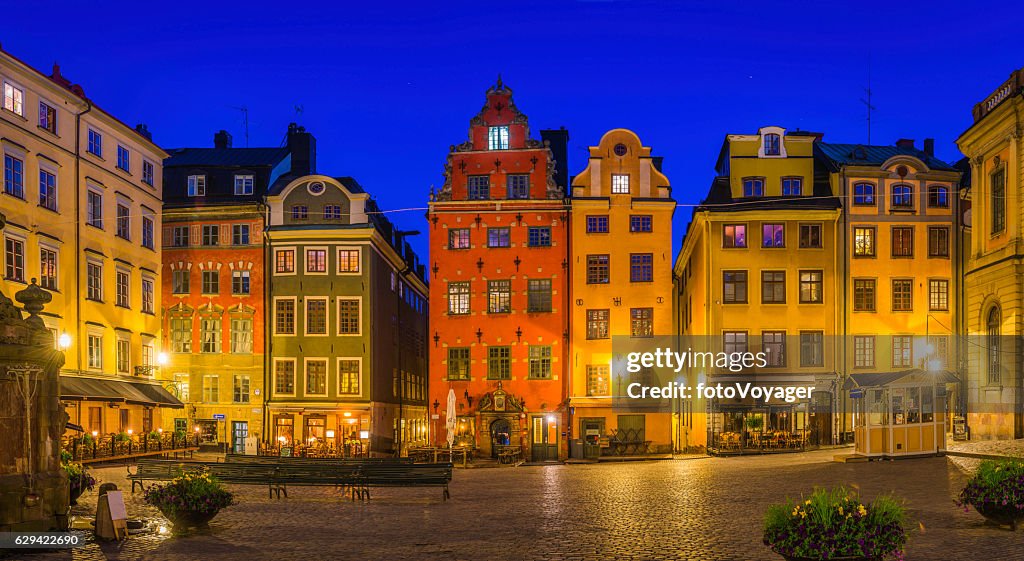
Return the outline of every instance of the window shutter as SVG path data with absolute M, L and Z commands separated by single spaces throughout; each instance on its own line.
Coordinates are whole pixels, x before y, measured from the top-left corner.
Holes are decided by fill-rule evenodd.
M 232 224 L 222 224 L 220 227 L 219 237 L 220 235 L 220 245 L 225 246 L 233 244 L 232 237 Z
M 190 246 L 199 246 L 201 243 L 201 227 L 198 225 L 192 225 L 190 228 Z
M 161 230 L 163 230 L 163 237 L 162 239 L 163 243 L 168 243 L 173 242 L 173 232 L 172 234 L 173 229 L 169 227 L 165 227 Z
M 262 244 L 262 229 L 259 222 L 254 222 L 251 226 L 250 237 L 251 235 L 251 241 L 255 244 Z

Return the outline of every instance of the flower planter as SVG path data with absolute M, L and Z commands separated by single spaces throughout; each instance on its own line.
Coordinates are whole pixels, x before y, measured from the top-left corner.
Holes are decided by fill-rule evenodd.
M 830 559 L 830 561 L 882 561 L 878 558 L 858 557 L 835 557 Z M 821 561 L 821 559 L 817 558 L 796 557 L 783 555 L 783 558 L 787 561 Z
M 73 506 L 78 504 L 77 500 L 83 493 L 85 489 L 82 486 L 73 484 L 69 486 L 70 500 L 69 504 Z
M 164 515 L 172 524 L 174 533 L 182 533 L 191 528 L 195 528 L 200 529 L 208 527 L 208 523 L 217 515 L 219 511 L 215 510 L 207 512 L 192 510 L 177 510 L 170 512 L 160 509 Z
M 1011 505 L 1004 506 L 996 505 L 974 505 L 976 511 L 988 520 L 999 525 L 1010 526 L 1011 531 L 1016 531 L 1018 524 L 1024 520 L 1024 512 Z
M 1019 522 L 1024 521 L 1024 498 L 1024 460 L 1009 460 L 999 461 L 985 460 L 980 464 L 976 473 L 968 482 L 960 494 L 956 503 L 967 510 L 968 505 L 973 506 L 978 513 L 995 524 L 1009 526 L 1014 532 Z

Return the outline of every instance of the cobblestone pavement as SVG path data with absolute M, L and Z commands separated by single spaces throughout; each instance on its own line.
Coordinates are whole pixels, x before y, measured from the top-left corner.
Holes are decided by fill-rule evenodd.
M 30 561 L 111 559 L 253 561 L 263 559 L 302 560 L 503 560 L 582 561 L 612 559 L 639 560 L 781 560 L 760 543 L 762 513 L 769 503 L 808 492 L 814 485 L 854 484 L 866 498 L 894 489 L 906 499 L 912 526 L 907 558 L 911 560 L 1024 560 L 1020 534 L 986 525 L 978 514 L 957 509 L 952 500 L 968 477 L 945 458 L 839 464 L 830 461 L 835 450 L 799 454 L 594 465 L 548 466 L 456 471 L 448 503 L 442 502 L 440 489 L 381 489 L 369 503 L 349 502 L 331 488 L 301 488 L 290 490 L 290 499 L 270 500 L 264 487 L 235 487 L 239 503 L 217 515 L 208 533 L 176 538 L 158 535 L 134 536 L 124 544 L 91 544 L 74 552 L 19 554 Z M 141 504 L 138 494 L 128 499 L 129 515 L 159 518 L 155 511 Z M 124 486 L 123 468 L 97 470 L 101 479 Z M 75 512 L 94 513 L 95 492 L 88 494 Z
M 947 443 L 948 451 L 1015 457 L 1024 457 L 1024 439 L 1016 440 L 996 440 L 974 441 L 956 441 Z M 980 459 L 949 456 L 957 466 L 966 471 L 973 472 L 981 461 Z

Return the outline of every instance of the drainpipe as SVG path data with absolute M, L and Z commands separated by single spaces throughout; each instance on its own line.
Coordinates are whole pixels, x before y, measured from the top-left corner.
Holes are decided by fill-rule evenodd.
M 84 111 L 77 113 L 75 119 L 75 187 L 74 191 L 75 203 L 74 207 L 75 213 L 75 286 L 80 286 L 81 258 L 82 249 L 81 244 L 81 198 L 80 194 L 81 180 L 81 160 L 82 156 L 80 152 L 81 140 L 81 118 L 93 109 L 91 102 L 85 98 L 87 107 Z M 82 371 L 82 350 L 84 346 L 82 336 L 82 298 L 78 297 L 76 301 L 76 342 L 75 340 L 78 373 Z
M 258 203 L 258 207 L 263 213 L 264 218 L 262 246 L 264 261 L 263 265 L 264 335 L 264 364 L 263 368 L 264 388 L 262 431 L 264 441 L 268 447 L 274 442 L 271 438 L 270 431 L 271 426 L 268 421 L 269 415 L 269 403 L 272 395 L 270 391 L 273 384 L 272 357 L 272 324 L 274 320 L 272 313 L 272 285 L 274 277 L 272 273 L 274 264 L 271 260 L 270 247 L 270 207 L 266 204 L 265 198 Z

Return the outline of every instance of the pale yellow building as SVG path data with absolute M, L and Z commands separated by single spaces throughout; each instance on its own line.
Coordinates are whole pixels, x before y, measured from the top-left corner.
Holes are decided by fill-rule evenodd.
M 2 234 L 4 243 L 2 291 L 10 296 L 34 280 L 53 295 L 42 316 L 67 357 L 62 372 L 62 395 L 73 423 L 92 433 L 105 434 L 131 430 L 135 435 L 171 426 L 164 408 L 182 405 L 163 388 L 159 370 L 160 253 L 162 160 L 166 155 L 152 140 L 145 126 L 130 127 L 94 104 L 79 86 L 64 78 L 55 64 L 51 75 L 45 75 L 7 53 L 0 50 L 0 84 L 4 101 L 0 114 L 0 147 L 4 162 L 4 186 L 0 196 L 0 210 L 9 221 Z

